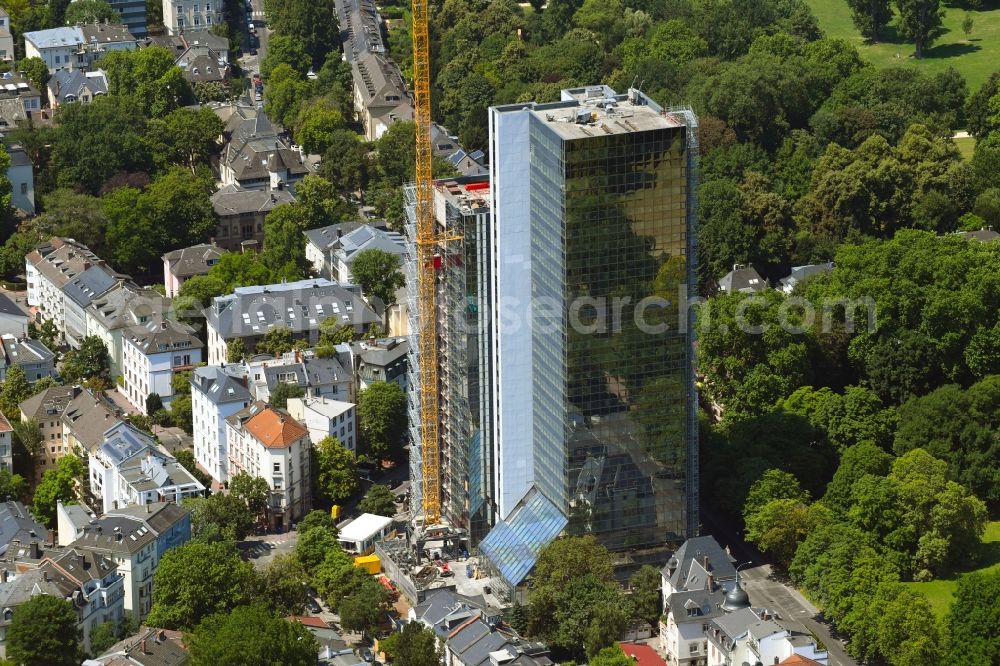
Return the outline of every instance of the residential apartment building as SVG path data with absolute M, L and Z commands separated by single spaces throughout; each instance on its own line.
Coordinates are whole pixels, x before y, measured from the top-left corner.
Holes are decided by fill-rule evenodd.
M 7 100 L 18 100 L 23 106 L 25 117 L 28 118 L 42 110 L 43 102 L 42 92 L 35 88 L 25 76 L 19 73 L 8 72 L 0 76 L 0 101 Z
M 89 458 L 90 489 L 95 500 L 102 505 L 104 513 L 133 504 L 142 505 L 164 501 L 181 503 L 185 498 L 202 496 L 205 489 L 184 467 L 157 445 L 155 440 L 127 423 L 119 423 L 105 433 L 105 441 Z
M 311 481 L 309 463 L 310 440 L 308 431 L 284 411 L 257 401 L 246 408 L 227 418 L 227 445 L 229 474 L 245 473 L 266 480 L 271 490 L 268 512 L 269 529 L 286 528 L 303 517 L 311 508 Z
M 19 549 L 29 547 L 31 543 L 40 544 L 47 540 L 48 532 L 45 526 L 37 521 L 26 507 L 19 501 L 9 499 L 0 503 L 0 557 L 6 557 L 13 546 L 14 555 Z
M 279 135 L 278 130 L 270 121 L 262 110 L 258 110 L 255 116 L 242 122 L 224 147 L 220 161 L 220 175 L 222 185 L 236 185 L 242 189 L 270 191 L 288 189 L 294 193 L 294 185 L 311 172 L 316 172 L 316 163 L 308 163 L 301 149 L 295 149 Z
M 22 369 L 29 383 L 33 383 L 43 378 L 55 376 L 55 354 L 39 341 L 31 338 L 17 338 L 11 335 L 5 334 L 0 337 L 2 345 L 2 354 L 0 354 L 0 382 L 5 381 L 8 368 L 17 366 Z
M 277 357 L 261 354 L 245 360 L 243 367 L 246 378 L 246 384 L 255 399 L 268 402 L 274 389 L 280 384 L 289 384 L 303 388 L 307 397 L 316 398 L 329 398 L 333 400 L 352 400 L 354 377 L 335 357 L 327 358 L 319 358 L 313 350 L 294 350 Z
M 199 275 L 206 275 L 212 267 L 218 263 L 222 250 L 214 244 L 200 244 L 166 253 L 163 258 L 165 295 L 169 298 L 177 296 L 180 288 L 187 279 Z
M 19 403 L 20 416 L 22 421 L 34 419 L 39 428 L 42 439 L 40 450 L 33 458 L 34 484 L 39 483 L 45 471 L 55 468 L 59 459 L 69 451 L 65 441 L 62 415 L 67 407 L 82 391 L 81 387 L 65 386 L 53 386 Z
M 668 111 L 634 88 L 622 95 L 605 86 L 562 90 L 560 102 L 493 107 L 489 110 L 493 235 L 485 240 L 491 275 L 491 312 L 513 312 L 517 317 L 492 316 L 486 382 L 496 388 L 487 398 L 490 423 L 480 430 L 491 467 L 493 505 L 505 528 L 494 528 L 480 544 L 481 551 L 501 570 L 521 572 L 509 560 L 537 550 L 536 536 L 521 531 L 529 514 L 519 510 L 538 491 L 574 532 L 588 532 L 610 548 L 658 548 L 697 530 L 697 433 L 692 340 L 678 322 L 677 292 L 693 295 L 696 153 L 696 117 L 688 110 Z M 658 276 L 677 274 L 666 300 L 649 291 Z M 533 544 L 511 549 L 509 539 L 523 533 Z M 504 579 L 511 590 L 522 581 Z
M 210 29 L 214 25 L 225 21 L 223 0 L 163 0 L 163 23 L 171 35 L 175 35 L 187 32 L 196 32 Z
M 13 428 L 6 418 L 0 413 L 0 470 L 12 471 L 13 467 L 12 448 L 12 440 Z
M 28 326 L 28 316 L 9 298 L 0 292 L 0 335 L 12 335 L 18 338 L 22 338 L 27 336 Z
M 107 433 L 122 423 L 122 414 L 112 407 L 112 403 L 87 389 L 79 389 L 63 410 L 60 420 L 63 428 L 63 441 L 64 451 L 73 453 L 80 457 L 88 457 L 94 454 L 105 441 Z
M 16 143 L 6 148 L 10 158 L 10 165 L 7 170 L 7 175 L 11 185 L 11 206 L 30 215 L 35 215 L 35 204 L 33 171 L 33 163 L 23 148 Z
M 43 60 L 51 73 L 61 69 L 65 70 L 78 69 L 92 69 L 94 64 L 107 53 L 114 51 L 136 49 L 137 41 L 124 25 L 100 23 L 77 26 L 68 26 L 24 33 L 26 57 L 38 57 Z
M 264 238 L 264 219 L 268 212 L 280 205 L 294 202 L 295 198 L 291 191 L 286 189 L 276 190 L 245 189 L 234 183 L 222 187 L 212 194 L 210 198 L 216 215 L 219 221 L 213 241 L 221 249 L 234 252 L 258 249 L 262 246 Z
M 114 272 L 102 263 L 91 266 L 76 276 L 63 286 L 64 301 L 63 308 L 65 325 L 62 331 L 66 343 L 74 349 L 79 349 L 88 332 L 86 310 L 95 300 L 101 297 L 114 287 L 123 283 L 127 278 Z
M 65 299 L 63 289 L 67 284 L 85 271 L 102 261 L 84 245 L 72 239 L 56 237 L 38 246 L 26 256 L 27 298 L 28 305 L 36 308 L 36 323 L 51 319 L 61 333 L 65 330 Z
M 327 437 L 336 437 L 347 450 L 355 451 L 357 438 L 356 421 L 356 404 L 349 402 L 343 402 L 326 398 L 288 398 L 287 410 L 291 416 L 308 430 L 311 443 L 317 444 Z
M 306 257 L 310 262 L 318 275 L 344 285 L 355 283 L 351 268 L 357 256 L 367 250 L 381 250 L 399 258 L 402 267 L 407 250 L 403 236 L 397 232 L 381 229 L 371 225 L 347 222 L 304 232 L 307 238 Z
M 224 485 L 229 479 L 226 424 L 226 418 L 248 407 L 253 399 L 246 385 L 246 374 L 240 366 L 230 365 L 221 367 L 211 365 L 195 368 L 190 378 L 192 402 L 194 452 L 196 461 L 217 482 Z
M 123 373 L 123 361 L 124 335 L 127 329 L 137 326 L 146 326 L 152 323 L 164 321 L 169 302 L 158 292 L 152 289 L 140 288 L 130 283 L 123 283 L 115 286 L 103 295 L 93 300 L 86 310 L 87 328 L 87 336 L 98 336 L 105 345 L 111 359 L 111 373 L 114 378 Z
M 51 105 L 54 110 L 64 104 L 76 102 L 87 104 L 108 93 L 108 82 L 105 70 L 87 71 L 73 69 L 75 70 L 58 70 L 53 73 L 47 85 Z
M 15 551 L 12 556 L 11 550 L 0 564 L 0 604 L 3 610 L 0 620 L 0 657 L 7 657 L 7 632 L 20 606 L 38 594 L 45 594 L 70 601 L 77 615 L 77 627 L 82 648 L 89 652 L 91 633 L 99 626 L 107 622 L 119 623 L 124 621 L 124 580 L 112 559 L 86 549 L 50 547 L 43 548 L 37 541 Z
M 384 338 L 358 341 L 350 344 L 355 364 L 359 390 L 362 390 L 377 382 L 391 382 L 397 384 L 406 392 L 412 378 L 408 374 L 408 358 L 411 348 L 406 338 Z
M 208 364 L 218 366 L 227 361 L 229 343 L 239 338 L 248 354 L 252 354 L 259 340 L 272 328 L 287 327 L 295 339 L 307 340 L 311 346 L 318 341 L 321 324 L 332 318 L 344 325 L 352 327 L 359 336 L 373 324 L 380 321 L 378 315 L 354 292 L 327 280 L 320 278 L 279 284 L 236 288 L 233 294 L 214 298 L 211 305 L 204 313 L 208 330 Z
M 15 50 L 13 37 L 11 31 L 10 17 L 8 12 L 4 9 L 0 7 L 0 60 L 13 64 L 15 59 Z
M 175 504 L 167 503 L 155 503 L 111 511 L 98 519 L 92 518 L 76 506 L 66 507 L 60 502 L 57 507 L 59 544 L 98 553 L 113 560 L 124 578 L 124 607 L 139 623 L 148 615 L 152 602 L 153 579 L 161 557 L 166 550 L 184 544 L 191 536 L 190 511 Z
M 160 321 L 150 321 L 146 325 L 129 328 L 123 334 L 123 395 L 140 413 L 147 415 L 146 399 L 153 394 L 159 395 L 163 404 L 168 406 L 175 395 L 171 381 L 175 374 L 191 370 L 202 361 L 203 344 L 188 326 L 164 319 Z

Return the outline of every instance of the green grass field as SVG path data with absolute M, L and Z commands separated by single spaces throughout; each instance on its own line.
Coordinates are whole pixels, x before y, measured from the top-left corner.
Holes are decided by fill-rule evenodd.
M 958 579 L 963 574 L 959 574 L 948 579 L 944 579 L 923 583 L 906 583 L 912 588 L 925 594 L 939 618 L 943 618 L 951 606 Z M 985 565 L 974 571 L 983 571 L 1000 569 L 1000 521 L 995 521 L 988 524 L 983 540 L 983 547 L 988 561 Z
M 970 160 L 973 155 L 975 147 L 975 138 L 971 137 L 955 138 L 953 140 L 965 160 Z
M 913 65 L 934 73 L 953 66 L 964 75 L 971 91 L 977 90 L 990 74 L 1000 69 L 1000 9 L 972 13 L 974 26 L 968 40 L 960 27 L 966 11 L 948 7 L 944 23 L 948 30 L 919 61 L 913 57 L 913 45 L 898 37 L 892 24 L 886 29 L 882 44 L 866 44 L 853 24 L 846 0 L 807 0 L 827 36 L 845 39 L 856 45 L 864 58 L 878 66 Z

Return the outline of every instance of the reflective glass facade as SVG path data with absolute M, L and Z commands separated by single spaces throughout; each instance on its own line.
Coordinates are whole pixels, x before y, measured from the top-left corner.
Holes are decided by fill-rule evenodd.
M 666 114 L 639 93 L 610 97 L 605 87 L 597 103 L 567 90 L 561 104 L 493 108 L 491 130 L 496 246 L 498 320 L 496 422 L 491 432 L 498 515 L 502 520 L 529 486 L 537 488 L 567 515 L 569 533 L 592 533 L 612 549 L 653 546 L 684 538 L 697 524 L 697 495 L 687 482 L 695 483 L 696 447 L 691 340 L 681 326 L 691 276 L 693 201 L 690 195 L 696 152 L 689 129 L 695 122 L 692 114 Z M 526 331 L 504 322 L 502 312 L 509 299 L 530 294 Z M 527 149 L 514 149 L 527 131 Z

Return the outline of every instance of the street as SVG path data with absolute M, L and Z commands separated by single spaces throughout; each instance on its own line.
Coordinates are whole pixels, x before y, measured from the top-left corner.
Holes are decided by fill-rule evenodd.
M 831 632 L 829 625 L 818 620 L 820 616 L 819 611 L 795 589 L 787 586 L 773 576 L 770 565 L 764 565 L 746 569 L 740 572 L 742 584 L 749 596 L 753 606 L 765 608 L 775 613 L 783 623 L 791 625 L 799 624 L 805 632 L 814 634 L 826 647 L 829 652 L 829 666 L 857 666 L 857 662 L 847 654 L 842 643 Z

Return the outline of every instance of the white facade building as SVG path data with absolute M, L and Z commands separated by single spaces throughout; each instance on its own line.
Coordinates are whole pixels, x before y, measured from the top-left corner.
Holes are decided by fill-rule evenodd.
M 10 424 L 4 416 L 0 413 L 0 470 L 12 471 L 12 428 Z
M 217 482 L 223 484 L 229 480 L 227 444 L 226 419 L 251 404 L 252 398 L 245 384 L 245 377 L 237 366 L 206 366 L 196 368 L 191 374 L 194 450 L 196 462 Z
M 124 395 L 141 413 L 147 415 L 146 398 L 152 394 L 158 394 L 166 407 L 175 395 L 170 381 L 176 373 L 192 370 L 202 359 L 202 342 L 185 326 L 165 319 L 161 321 L 152 320 L 145 325 L 128 329 L 123 336 L 123 361 Z
M 39 322 L 51 319 L 61 334 L 65 329 L 65 303 L 63 287 L 79 275 L 100 262 L 99 258 L 84 245 L 71 239 L 57 237 L 46 243 L 41 244 L 26 256 L 27 295 L 28 305 L 37 308 L 36 318 Z
M 346 449 L 353 451 L 356 449 L 356 407 L 354 403 L 337 401 L 325 398 L 289 398 L 287 408 L 290 415 L 306 427 L 313 444 L 317 444 L 328 436 L 336 437 Z
M 393 519 L 391 518 L 368 513 L 364 513 L 340 529 L 337 539 L 346 552 L 362 555 L 372 551 L 376 542 L 381 540 L 391 532 Z
M 268 508 L 268 521 L 270 529 L 284 529 L 300 519 L 311 509 L 309 454 L 311 447 L 307 430 L 285 412 L 258 401 L 226 419 L 229 475 L 243 473 L 265 479 L 271 489 L 271 497 Z
M 187 32 L 192 32 L 209 29 L 214 25 L 225 21 L 223 12 L 224 4 L 223 0 L 163 0 L 163 23 L 171 35 Z
M 125 26 L 116 24 L 88 24 L 81 26 L 67 26 L 24 33 L 26 57 L 38 57 L 44 61 L 50 73 L 59 70 L 88 69 L 105 54 L 112 51 L 135 49 L 137 44 L 135 37 L 129 33 Z
M 100 502 L 105 512 L 135 504 L 141 505 L 166 501 L 181 503 L 184 498 L 202 496 L 205 489 L 183 466 L 156 445 L 155 440 L 127 423 L 119 423 L 105 433 L 105 441 L 89 459 L 89 470 L 91 491 L 96 500 Z

